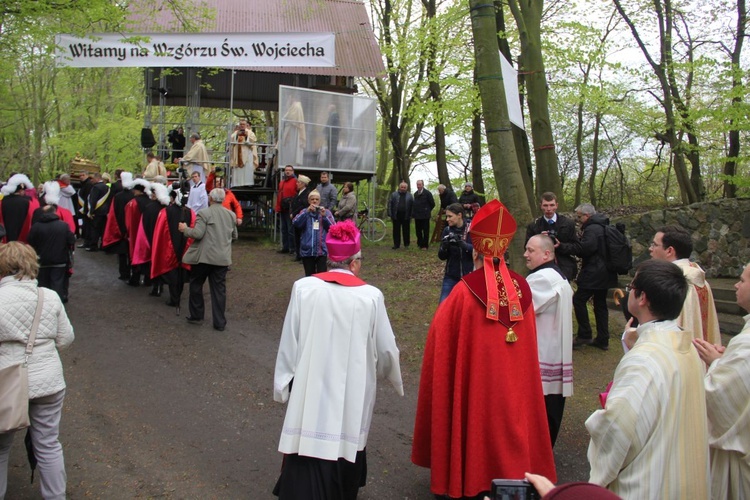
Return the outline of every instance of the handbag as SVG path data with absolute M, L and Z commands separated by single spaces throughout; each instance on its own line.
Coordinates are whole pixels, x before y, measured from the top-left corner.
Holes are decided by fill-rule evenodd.
M 28 412 L 29 399 L 28 376 L 28 360 L 32 352 L 40 319 L 43 302 L 42 290 L 37 288 L 38 300 L 34 317 L 25 352 L 25 358 L 23 362 L 0 369 L 0 433 L 5 433 L 29 427 L 30 423 Z

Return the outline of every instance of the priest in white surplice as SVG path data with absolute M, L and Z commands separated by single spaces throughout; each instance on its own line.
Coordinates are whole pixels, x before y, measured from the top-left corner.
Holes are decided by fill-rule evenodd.
M 551 441 L 554 446 L 562 421 L 565 403 L 565 398 L 573 395 L 572 340 L 573 342 L 572 305 L 573 290 L 562 271 L 556 264 L 553 240 L 548 235 L 534 235 L 527 241 L 525 254 L 526 264 L 530 271 L 527 281 L 531 289 L 537 328 L 537 343 L 544 396 Z
M 189 139 L 192 145 L 188 152 L 182 157 L 177 160 L 182 164 L 187 165 L 190 175 L 194 172 L 198 172 L 201 178 L 201 182 L 205 183 L 207 174 L 211 167 L 211 159 L 204 143 L 201 139 L 200 133 L 192 133 Z
M 398 349 L 385 307 L 383 294 L 357 277 L 361 268 L 360 234 L 351 220 L 332 225 L 326 238 L 329 271 L 300 279 L 294 284 L 282 331 L 274 378 L 274 400 L 288 403 L 278 451 L 285 453 L 281 476 L 273 492 L 282 499 L 324 498 L 334 500 L 354 499 L 366 479 L 366 459 L 365 450 L 375 402 L 377 378 L 387 378 L 399 395 L 403 395 Z
M 711 288 L 705 277 L 705 272 L 698 264 L 688 260 L 693 250 L 692 235 L 680 226 L 672 225 L 660 228 L 655 235 L 649 248 L 651 258 L 669 261 L 680 267 L 688 281 L 689 285 L 687 296 L 677 322 L 684 330 L 692 332 L 695 338 L 701 338 L 713 344 L 721 345 L 721 340 L 717 313 Z
M 744 316 L 745 324 L 741 332 L 730 341 L 725 350 L 700 339 L 693 340 L 702 359 L 710 365 L 705 378 L 706 401 L 708 413 L 711 465 L 712 499 L 750 499 L 750 314 Z M 735 286 L 738 305 L 750 313 L 750 263 L 741 274 L 740 280 Z
M 590 482 L 606 487 L 624 499 L 668 499 L 709 498 L 709 460 L 705 392 L 703 386 L 703 364 L 692 343 L 693 333 L 682 330 L 674 320 L 679 315 L 688 287 L 687 281 L 679 268 L 672 263 L 652 259 L 641 263 L 628 290 L 628 310 L 639 320 L 638 339 L 632 349 L 624 355 L 616 369 L 612 386 L 602 410 L 594 412 L 585 423 L 591 437 L 588 454 L 591 469 Z

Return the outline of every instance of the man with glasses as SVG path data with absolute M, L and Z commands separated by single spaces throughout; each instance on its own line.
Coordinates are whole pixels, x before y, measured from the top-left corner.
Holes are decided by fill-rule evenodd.
M 578 206 L 575 210 L 576 216 L 581 224 L 582 234 L 579 241 L 571 243 L 560 243 L 556 250 L 579 256 L 582 260 L 581 269 L 576 280 L 578 287 L 573 298 L 573 305 L 578 327 L 577 337 L 574 343 L 574 347 L 581 347 L 585 345 L 591 345 L 603 350 L 608 350 L 609 335 L 608 326 L 608 312 L 606 297 L 608 289 L 617 286 L 617 274 L 607 269 L 606 261 L 605 234 L 605 227 L 609 222 L 605 215 L 597 213 L 593 205 L 585 203 Z M 592 297 L 597 334 L 596 339 L 592 339 L 592 330 L 588 310 L 588 302 Z
M 639 321 L 638 338 L 631 350 L 624 355 L 616 369 L 612 386 L 603 404 L 604 408 L 593 413 L 585 423 L 591 438 L 587 453 L 591 469 L 590 482 L 603 486 L 623 498 L 710 498 L 709 485 L 708 429 L 703 375 L 704 367 L 692 342 L 692 334 L 681 329 L 676 322 L 689 286 L 680 269 L 672 263 L 653 259 L 640 264 L 628 292 L 628 309 Z
M 675 225 L 671 225 L 660 228 L 655 235 L 649 247 L 651 258 L 671 262 L 680 268 L 687 279 L 690 286 L 681 312 L 676 322 L 684 329 L 693 333 L 693 337 L 702 339 L 712 344 L 721 345 L 721 339 L 718 318 L 711 288 L 706 279 L 704 270 L 697 264 L 689 260 L 693 247 L 691 234 L 683 228 Z
M 326 239 L 328 254 L 328 271 L 300 279 L 293 286 L 281 336 L 274 377 L 274 401 L 288 403 L 278 450 L 284 454 L 281 475 L 273 492 L 281 499 L 354 498 L 367 479 L 366 448 L 377 391 L 376 378 L 386 378 L 402 397 L 403 391 L 398 350 L 381 291 L 358 278 L 362 264 L 360 234 L 353 222 L 348 220 L 331 226 Z

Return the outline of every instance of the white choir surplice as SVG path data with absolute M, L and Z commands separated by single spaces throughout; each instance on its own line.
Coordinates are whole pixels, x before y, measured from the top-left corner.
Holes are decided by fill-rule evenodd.
M 342 458 L 355 463 L 356 453 L 366 446 L 376 395 L 376 378 L 387 378 L 399 394 L 403 395 L 398 349 L 385 307 L 383 294 L 376 288 L 369 285 L 346 287 L 311 276 L 295 281 L 283 327 L 274 375 L 274 400 L 288 404 L 279 446 L 279 452 L 333 460 Z
M 606 401 L 605 409 L 594 412 L 585 423 L 591 437 L 588 454 L 591 471 L 590 482 L 604 486 L 625 499 L 664 499 L 709 498 L 709 467 L 706 404 L 703 383 L 704 366 L 692 344 L 692 333 L 680 330 L 675 321 L 647 322 L 638 327 L 638 339 L 632 350 L 625 354 L 616 368 L 614 380 Z
M 721 345 L 721 340 L 718 317 L 710 284 L 705 280 L 705 273 L 699 265 L 686 259 L 680 259 L 672 262 L 682 270 L 689 283 L 688 291 L 683 308 L 676 322 L 685 330 L 691 332 L 695 338 L 701 338 L 712 344 Z
M 533 272 L 526 278 L 531 289 L 537 330 L 537 342 L 544 395 L 559 394 L 568 397 L 573 395 L 572 340 L 573 335 L 572 310 L 572 301 L 573 291 L 569 283 L 562 275 L 552 268 L 545 268 Z
M 712 499 L 750 499 L 750 313 L 744 317 L 745 325 L 742 331 L 730 341 L 723 355 L 711 364 L 705 377 L 705 382 L 708 416 L 711 463 Z

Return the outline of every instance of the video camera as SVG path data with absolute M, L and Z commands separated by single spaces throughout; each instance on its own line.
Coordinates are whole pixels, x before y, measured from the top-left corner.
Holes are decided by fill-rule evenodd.
M 447 233 L 444 237 L 443 235 L 442 242 L 448 245 L 457 245 L 459 244 L 461 240 L 461 236 L 458 234 L 451 232 Z

